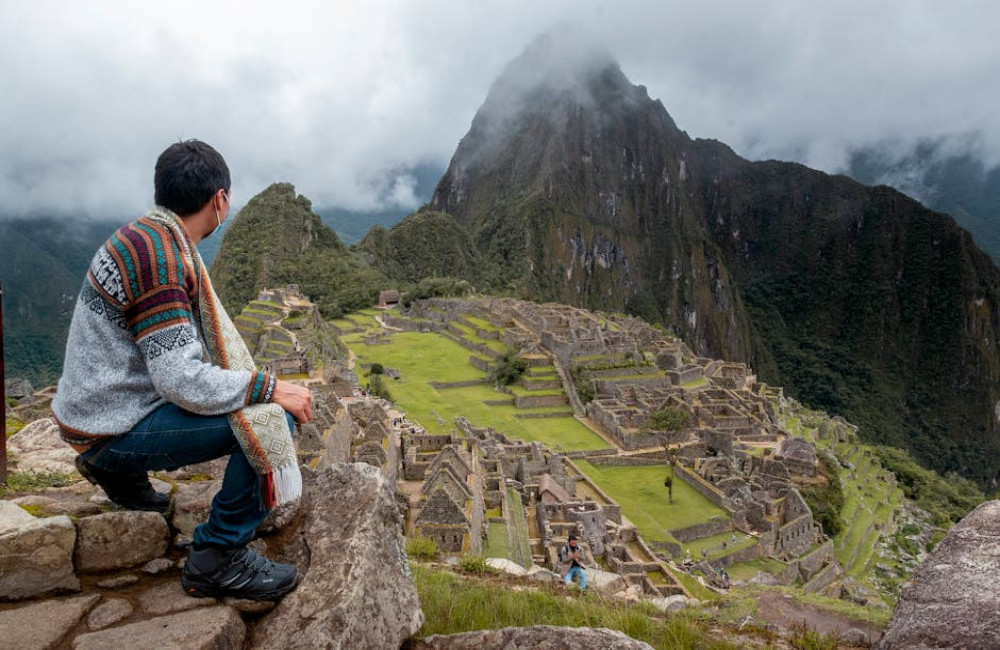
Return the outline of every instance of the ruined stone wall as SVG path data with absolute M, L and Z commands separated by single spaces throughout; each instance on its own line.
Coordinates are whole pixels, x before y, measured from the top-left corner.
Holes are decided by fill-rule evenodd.
M 675 469 L 675 475 L 712 502 L 712 503 L 725 510 L 731 514 L 730 510 L 725 503 L 725 497 L 723 493 L 703 479 L 692 472 L 689 469 L 678 463 Z
M 804 580 L 808 580 L 817 573 L 819 572 L 822 567 L 834 561 L 834 548 L 832 540 L 826 540 L 817 548 L 811 552 L 799 558 L 800 574 Z
M 515 395 L 515 405 L 519 408 L 533 408 L 562 406 L 568 404 L 565 395 L 537 395 L 519 396 Z
M 732 531 L 732 521 L 728 518 L 716 516 L 703 523 L 679 529 L 670 530 L 671 535 L 680 542 L 684 543 L 692 541 L 696 539 L 722 534 Z
M 804 515 L 779 528 L 777 537 L 776 550 L 790 557 L 798 557 L 807 552 L 814 544 L 816 537 L 816 526 L 810 515 Z

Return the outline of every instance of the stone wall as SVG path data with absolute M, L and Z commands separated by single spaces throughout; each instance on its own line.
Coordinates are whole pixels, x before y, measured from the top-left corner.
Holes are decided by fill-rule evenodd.
M 730 519 L 716 516 L 711 518 L 709 521 L 680 529 L 670 530 L 671 535 L 680 542 L 685 543 L 697 539 L 721 534 L 732 531 L 732 523 Z
M 779 528 L 776 544 L 777 551 L 791 557 L 798 557 L 809 550 L 815 542 L 817 526 L 810 515 L 804 515 Z
M 589 457 L 588 461 L 595 465 L 616 466 L 638 466 L 665 465 L 667 461 L 660 459 L 617 455 L 613 456 L 599 456 Z
M 700 477 L 693 473 L 685 467 L 678 463 L 675 469 L 675 475 L 712 502 L 714 504 L 732 514 L 725 503 L 725 496 L 716 488 Z
M 519 408 L 530 408 L 553 407 L 567 405 L 567 401 L 565 395 L 515 395 L 515 405 Z

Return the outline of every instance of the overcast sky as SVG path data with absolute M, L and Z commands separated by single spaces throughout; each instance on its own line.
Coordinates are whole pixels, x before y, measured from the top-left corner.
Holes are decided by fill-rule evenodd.
M 58 212 L 118 218 L 140 213 L 152 204 L 152 166 L 161 149 L 177 139 L 196 137 L 211 143 L 230 161 L 237 206 L 273 181 L 290 181 L 317 205 L 358 209 L 418 205 L 407 169 L 422 163 L 444 167 L 501 69 L 539 33 L 567 20 L 585 26 L 610 50 L 633 83 L 644 84 L 690 136 L 721 139 L 745 157 L 796 160 L 827 171 L 841 170 L 852 148 L 879 142 L 904 150 L 921 138 L 948 138 L 967 144 L 991 166 L 1000 161 L 1000 5 L 992 2 L 897 0 L 672 1 L 446 0 L 342 2 L 82 1 L 0 0 L 0 216 Z

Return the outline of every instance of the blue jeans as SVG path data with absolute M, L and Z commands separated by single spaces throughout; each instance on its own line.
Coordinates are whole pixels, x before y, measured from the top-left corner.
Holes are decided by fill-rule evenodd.
M 269 511 L 262 506 L 260 477 L 247 460 L 226 416 L 202 416 L 184 410 L 173 404 L 167 404 L 155 410 L 138 423 L 129 433 L 114 437 L 85 452 L 82 456 L 90 463 L 108 471 L 125 473 L 170 470 L 230 455 L 221 488 L 213 500 L 208 520 L 195 529 L 193 543 L 199 546 L 242 547 L 252 540 L 255 531 Z M 294 417 L 287 413 L 290 428 L 294 433 Z
M 572 584 L 574 576 L 579 576 L 579 585 L 581 590 L 586 590 L 586 574 L 584 568 L 575 564 L 568 572 L 565 577 L 564 580 L 567 585 Z

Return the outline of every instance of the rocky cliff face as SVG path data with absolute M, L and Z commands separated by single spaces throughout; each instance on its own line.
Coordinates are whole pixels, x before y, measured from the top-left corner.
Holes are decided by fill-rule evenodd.
M 700 354 L 750 362 L 763 380 L 780 385 L 810 405 L 849 416 L 869 439 L 909 447 L 926 464 L 942 472 L 956 470 L 985 484 L 1000 472 L 1000 442 L 996 412 L 1000 397 L 999 315 L 1000 272 L 953 221 L 886 187 L 871 187 L 788 163 L 745 161 L 720 142 L 690 139 L 643 87 L 631 84 L 610 56 L 561 33 L 540 38 L 497 79 L 437 188 L 429 207 L 451 214 L 468 231 L 483 259 L 482 282 L 538 300 L 553 300 L 593 308 L 627 311 L 671 326 Z

